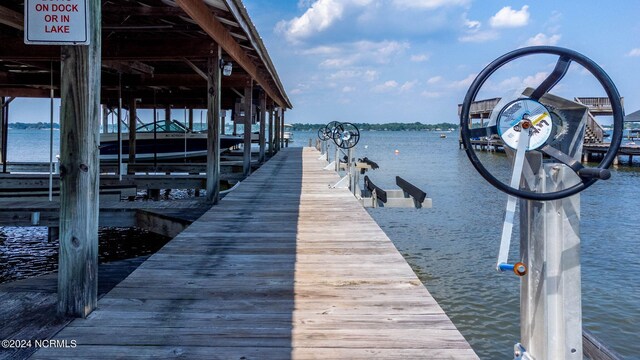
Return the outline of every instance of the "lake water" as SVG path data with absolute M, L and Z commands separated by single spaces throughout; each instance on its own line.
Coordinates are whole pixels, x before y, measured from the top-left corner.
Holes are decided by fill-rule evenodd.
M 429 290 L 482 359 L 508 359 L 513 357 L 513 345 L 519 340 L 519 278 L 510 274 L 498 274 L 494 269 L 498 251 L 507 196 L 490 185 L 475 171 L 463 150 L 458 150 L 458 135 L 454 131 L 442 140 L 437 132 L 362 132 L 355 157 L 365 156 L 379 164 L 379 169 L 367 173 L 374 183 L 383 188 L 395 188 L 395 176 L 399 175 L 424 190 L 433 201 L 432 209 L 369 209 L 370 213 L 391 239 Z M 581 217 L 583 317 L 584 326 L 603 342 L 626 358 L 640 359 L 640 281 L 636 278 L 640 272 L 640 255 L 637 249 L 640 244 L 640 166 L 614 168 L 611 180 L 597 183 L 582 193 Z M 315 132 L 296 132 L 294 145 L 307 145 L 309 137 L 315 139 Z M 517 241 L 514 237 L 510 259 L 518 258 Z
M 450 133 L 442 140 L 437 132 L 363 132 L 355 156 L 366 156 L 380 165 L 380 169 L 367 173 L 373 182 L 384 188 L 395 188 L 395 175 L 401 176 L 427 192 L 433 200 L 433 209 L 369 209 L 370 213 L 395 244 L 427 287 L 482 359 L 512 359 L 512 348 L 519 338 L 519 281 L 515 276 L 495 273 L 494 266 L 497 256 L 506 196 L 491 186 L 473 169 L 464 152 L 458 149 L 457 133 Z M 640 272 L 640 257 L 637 250 L 640 240 L 640 190 L 640 166 L 615 168 L 611 180 L 599 182 L 582 193 L 581 233 L 582 239 L 583 317 L 584 326 L 610 347 L 628 359 L 640 359 L 640 336 L 636 326 L 640 323 L 640 282 L 635 278 Z M 41 130 L 9 130 L 9 161 L 48 161 L 49 132 Z M 10 257 L 2 257 L 16 238 L 32 242 L 31 250 L 45 259 L 55 256 L 55 244 L 46 244 L 46 231 L 35 229 L 0 228 L 0 259 L 5 268 L 14 269 L 19 265 L 8 263 Z M 295 132 L 293 146 L 306 146 L 310 138 L 316 140 L 315 132 Z M 517 240 L 513 241 L 511 260 L 518 256 Z

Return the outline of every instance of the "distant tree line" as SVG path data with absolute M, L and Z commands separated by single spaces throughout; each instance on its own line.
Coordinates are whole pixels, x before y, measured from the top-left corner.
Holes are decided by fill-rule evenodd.
M 28 123 L 16 122 L 14 123 L 10 123 L 9 122 L 8 127 L 12 129 L 50 129 L 52 124 L 48 123 L 39 122 L 37 123 Z M 59 126 L 60 127 L 58 123 L 54 123 L 53 126 L 54 129 L 59 129 Z
M 459 125 L 452 123 L 425 124 L 418 122 L 412 123 L 390 123 L 380 124 L 358 123 L 354 123 L 360 130 L 365 131 L 433 131 L 437 129 L 442 130 L 457 129 Z M 327 124 L 301 124 L 297 123 L 291 125 L 293 131 L 303 131 L 316 130 Z

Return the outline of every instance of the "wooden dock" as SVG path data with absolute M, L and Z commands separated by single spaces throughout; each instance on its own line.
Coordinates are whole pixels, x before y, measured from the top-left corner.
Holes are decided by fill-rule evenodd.
M 289 148 L 281 151 L 220 202 L 154 255 L 99 301 L 98 308 L 85 319 L 74 320 L 53 338 L 61 340 L 75 340 L 77 347 L 43 348 L 34 354 L 34 359 L 108 358 L 269 359 L 297 359 L 334 358 L 365 359 L 378 358 L 473 359 L 477 356 L 384 233 L 348 190 L 329 188 L 339 178 L 334 172 L 324 170 L 317 151 L 310 148 Z

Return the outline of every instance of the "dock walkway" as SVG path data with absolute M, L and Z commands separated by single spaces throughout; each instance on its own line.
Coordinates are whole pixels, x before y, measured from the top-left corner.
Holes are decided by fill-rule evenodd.
M 56 335 L 55 339 L 76 340 L 76 348 L 44 348 L 33 354 L 35 359 L 109 358 L 262 359 L 367 359 L 376 358 L 475 359 L 476 355 L 385 234 L 347 189 L 331 189 L 328 185 L 338 180 L 336 173 L 324 170 L 317 151 L 310 148 L 288 148 L 281 151 L 221 201 L 149 259 L 99 301 L 97 309 L 86 319 L 76 319 Z

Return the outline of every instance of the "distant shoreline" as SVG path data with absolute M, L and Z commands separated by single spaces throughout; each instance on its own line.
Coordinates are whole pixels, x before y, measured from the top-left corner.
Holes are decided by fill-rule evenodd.
M 423 124 L 419 122 L 409 123 L 392 123 L 377 124 L 361 123 L 353 123 L 360 131 L 450 131 L 457 130 L 459 126 L 458 124 L 451 123 Z M 295 131 L 316 131 L 326 124 L 304 124 L 296 123 L 289 126 L 291 126 L 290 130 Z
M 48 123 L 39 122 L 37 123 L 28 123 L 16 122 L 14 123 L 9 123 L 8 126 L 9 129 L 18 129 L 22 130 L 27 129 L 50 129 L 52 124 Z M 53 126 L 54 129 L 59 129 L 60 127 L 58 123 L 54 123 Z

